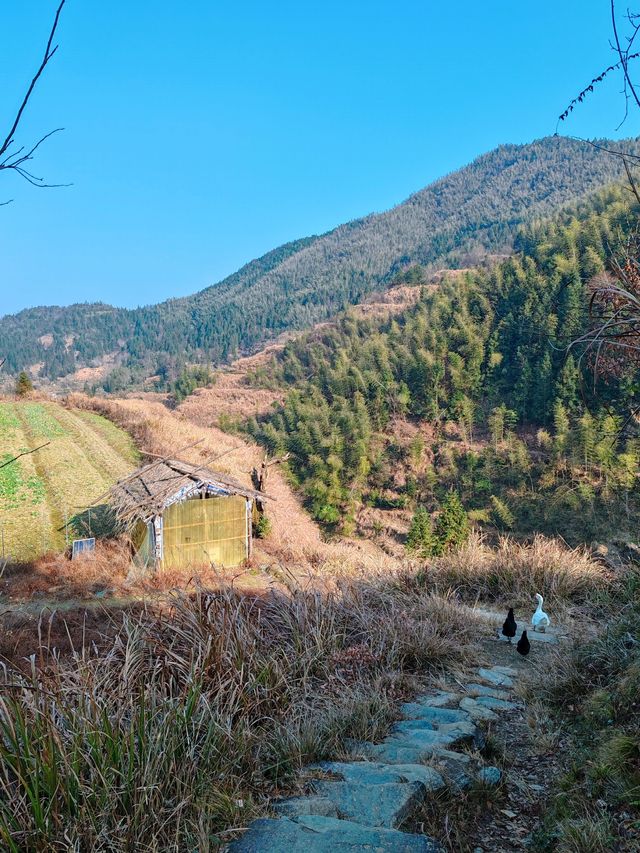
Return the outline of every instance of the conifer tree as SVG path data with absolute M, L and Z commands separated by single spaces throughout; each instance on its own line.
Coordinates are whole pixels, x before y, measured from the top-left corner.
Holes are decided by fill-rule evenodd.
M 17 378 L 15 388 L 16 396 L 23 397 L 33 391 L 33 384 L 29 376 L 25 371 L 21 371 Z
M 549 409 L 549 402 L 552 390 L 552 380 L 553 368 L 551 356 L 548 350 L 546 350 L 537 370 L 535 374 L 534 386 L 533 405 L 531 413 L 532 418 L 535 422 L 542 423 L 547 422 L 551 413 Z
M 435 535 L 438 553 L 443 553 L 464 543 L 468 537 L 469 530 L 468 517 L 457 492 L 451 490 L 443 501 L 441 510 L 436 523 Z
M 515 520 L 513 514 L 505 502 L 496 496 L 492 494 L 491 499 L 492 515 L 498 526 L 508 529 L 510 529 L 514 526 Z
M 500 443 L 504 440 L 505 428 L 505 417 L 506 407 L 503 403 L 499 406 L 494 408 L 491 412 L 488 419 L 488 424 L 494 449 L 497 449 Z
M 564 405 L 569 412 L 575 411 L 578 405 L 578 392 L 580 379 L 580 375 L 572 354 L 570 353 L 560 371 L 555 387 L 555 398 L 564 404 Z
M 570 431 L 570 424 L 567 412 L 561 400 L 557 399 L 554 405 L 554 449 L 557 456 L 561 456 L 567 448 Z
M 575 443 L 576 454 L 579 462 L 588 470 L 594 461 L 595 457 L 596 435 L 594 419 L 588 411 L 585 411 L 578 421 Z
M 431 556 L 434 552 L 435 542 L 432 529 L 431 518 L 426 508 L 421 505 L 416 510 L 412 519 L 407 538 L 406 547 L 407 552 L 424 558 Z

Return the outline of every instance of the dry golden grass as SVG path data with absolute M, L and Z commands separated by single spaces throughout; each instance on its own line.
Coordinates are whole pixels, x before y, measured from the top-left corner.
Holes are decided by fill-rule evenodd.
M 433 560 L 424 570 L 424 581 L 428 587 L 443 591 L 455 591 L 463 600 L 508 601 L 513 605 L 529 603 L 537 591 L 558 601 L 582 603 L 595 595 L 610 582 L 610 573 L 591 557 L 587 549 L 583 547 L 571 549 L 558 540 L 538 535 L 529 543 L 522 543 L 508 537 L 502 537 L 494 548 L 475 532 L 460 549 Z
M 87 599 L 102 591 L 125 592 L 127 577 L 131 561 L 131 552 L 127 541 L 105 540 L 97 542 L 95 552 L 84 558 L 71 561 L 64 553 L 48 553 L 28 563 L 8 565 L 0 580 L 0 592 L 11 602 L 22 602 L 45 596 L 61 601 L 72 599 Z
M 260 363 L 255 357 L 237 362 L 229 368 L 217 371 L 215 384 L 208 388 L 199 388 L 180 405 L 179 411 L 198 424 L 204 426 L 218 426 L 220 417 L 225 415 L 231 418 L 244 420 L 253 416 L 258 416 L 268 413 L 275 402 L 282 402 L 287 394 L 282 390 L 270 390 L 253 387 L 246 383 L 246 371 L 251 367 L 256 368 Z
M 23 674 L 9 671 L 0 676 L 0 833 L 3 850 L 30 850 L 155 851 L 210 850 L 266 807 L 267 797 L 290 786 L 301 765 L 343 753 L 345 737 L 379 738 L 393 716 L 395 703 L 409 695 L 407 679 L 462 662 L 472 649 L 473 628 L 448 601 L 377 578 L 374 583 L 357 573 L 338 580 L 332 590 L 301 586 L 287 595 L 246 596 L 230 588 L 169 596 L 162 609 L 149 607 L 141 615 L 120 614 L 114 641 L 100 652 L 84 649 L 73 658 L 59 659 L 48 653 L 46 670 Z

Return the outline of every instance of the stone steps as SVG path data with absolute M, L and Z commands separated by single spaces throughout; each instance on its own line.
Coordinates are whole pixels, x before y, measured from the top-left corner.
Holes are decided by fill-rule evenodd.
M 246 853 L 339 853 L 344 850 L 353 853 L 441 853 L 442 847 L 427 837 L 388 829 L 365 826 L 350 821 L 318 816 L 302 816 L 297 818 L 261 819 L 254 821 L 241 839 L 230 846 L 230 851 Z
M 373 851 L 383 853 L 441 853 L 442 847 L 431 838 L 400 831 L 401 827 L 415 814 L 431 794 L 448 785 L 453 789 L 462 789 L 472 784 L 474 779 L 486 785 L 499 784 L 501 773 L 496 767 L 479 767 L 470 755 L 456 750 L 466 746 L 483 747 L 485 735 L 476 723 L 491 720 L 516 708 L 509 692 L 516 672 L 509 667 L 478 668 L 475 678 L 456 692 L 440 691 L 401 705 L 402 719 L 395 723 L 383 743 L 353 742 L 349 744 L 354 761 L 325 762 L 305 768 L 304 775 L 308 795 L 284 799 L 273 803 L 272 809 L 280 817 L 255 820 L 243 836 L 228 846 L 229 853 L 321 853 L 325 851 Z

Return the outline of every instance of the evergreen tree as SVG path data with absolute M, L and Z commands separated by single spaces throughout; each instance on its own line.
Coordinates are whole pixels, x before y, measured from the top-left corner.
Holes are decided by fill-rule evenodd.
M 492 515 L 495 523 L 500 527 L 508 529 L 513 528 L 515 521 L 513 514 L 505 502 L 496 496 L 492 494 L 491 499 Z
M 575 411 L 578 406 L 578 392 L 580 380 L 580 375 L 571 352 L 567 357 L 564 364 L 561 369 L 555 387 L 555 399 L 563 403 L 563 404 L 569 412 Z
M 552 384 L 553 368 L 551 356 L 548 350 L 546 350 L 535 376 L 533 399 L 533 403 L 531 413 L 532 418 L 535 422 L 542 423 L 547 422 L 550 413 L 549 406 L 552 390 Z
M 505 430 L 505 418 L 506 406 L 502 403 L 501 405 L 492 409 L 488 419 L 488 424 L 494 449 L 497 449 L 500 443 L 504 440 Z
M 23 397 L 33 391 L 33 384 L 29 376 L 25 371 L 21 371 L 17 378 L 15 388 L 16 396 Z
M 440 513 L 437 519 L 435 530 L 436 545 L 438 553 L 443 553 L 464 543 L 468 537 L 469 531 L 468 516 L 456 491 L 450 491 L 443 501 Z
M 586 410 L 582 415 L 578 421 L 575 442 L 576 460 L 588 470 L 595 460 L 596 434 L 594 419 L 590 413 Z
M 554 405 L 554 450 L 558 456 L 562 455 L 567 448 L 570 431 L 570 424 L 567 412 L 561 400 L 557 399 Z
M 427 510 L 424 506 L 418 506 L 413 516 L 407 538 L 406 547 L 407 552 L 425 558 L 430 556 L 434 553 L 435 543 L 430 516 Z

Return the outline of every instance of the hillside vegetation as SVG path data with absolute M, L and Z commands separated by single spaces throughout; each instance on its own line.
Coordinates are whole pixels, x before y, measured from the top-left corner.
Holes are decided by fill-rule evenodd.
M 26 561 L 46 552 L 63 550 L 66 544 L 65 523 L 69 521 L 68 532 L 70 538 L 88 533 L 89 519 L 78 520 L 86 506 L 97 498 L 118 479 L 128 473 L 136 465 L 137 453 L 128 435 L 106 419 L 94 413 L 67 409 L 54 402 L 13 402 L 1 401 L 0 406 L 0 463 L 24 451 L 50 442 L 35 453 L 26 455 L 7 466 L 0 468 L 0 529 L 5 557 L 15 561 Z
M 469 272 L 444 281 L 438 288 L 424 288 L 418 305 L 389 320 L 359 319 L 348 313 L 336 324 L 296 339 L 252 375 L 255 386 L 289 389 L 285 402 L 266 415 L 244 421 L 244 427 L 273 453 L 291 452 L 290 470 L 313 515 L 330 529 L 350 529 L 363 506 L 412 510 L 421 505 L 433 513 L 447 505 L 447 495 L 453 488 L 477 521 L 505 531 L 559 533 L 572 541 L 587 541 L 619 531 L 633 531 L 637 520 L 639 439 L 618 431 L 638 391 L 633 376 L 624 377 L 611 388 L 601 383 L 595 396 L 590 361 L 567 351 L 567 344 L 587 325 L 588 281 L 605 270 L 610 252 L 616 251 L 638 212 L 630 209 L 620 190 L 609 190 L 545 223 L 536 223 L 517 235 L 515 256 L 487 272 Z
M 557 211 L 560 207 L 619 178 L 621 163 L 585 144 L 560 137 L 549 137 L 524 146 L 504 145 L 477 159 L 472 164 L 431 184 L 391 210 L 353 221 L 324 234 L 289 243 L 250 263 L 225 280 L 193 296 L 129 311 L 102 304 L 73 305 L 67 308 L 34 308 L 0 320 L 0 337 L 10 373 L 38 364 L 39 376 L 53 379 L 63 376 L 108 354 L 117 353 L 120 365 L 101 381 L 107 391 L 118 391 L 152 373 L 164 387 L 183 370 L 184 360 L 222 362 L 239 351 L 246 351 L 288 329 L 302 329 L 332 315 L 392 281 L 399 271 L 416 262 L 428 269 L 469 266 L 487 253 L 509 252 L 518 226 Z

